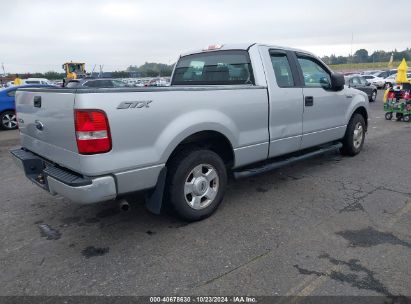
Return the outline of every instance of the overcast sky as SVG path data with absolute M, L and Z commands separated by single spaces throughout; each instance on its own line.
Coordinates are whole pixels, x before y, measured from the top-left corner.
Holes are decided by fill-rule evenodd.
M 104 64 L 104 71 L 122 70 L 131 64 L 138 65 L 148 62 L 174 63 L 180 53 L 218 43 L 247 42 L 259 42 L 296 47 L 311 51 L 320 56 L 333 54 L 342 55 L 350 54 L 353 33 L 353 50 L 365 48 L 371 52 L 375 50 L 401 50 L 411 46 L 411 33 L 409 23 L 410 0 L 347 0 L 343 1 L 315 0 L 308 1 L 298 0 L 281 1 L 249 0 L 146 0 L 125 1 L 119 0 L 65 0 L 61 1 L 33 0 L 0 0 L 0 62 L 4 63 L 6 72 L 43 72 L 51 70 L 62 72 L 61 66 L 64 61 L 86 61 L 86 69 L 90 72 L 94 65 Z

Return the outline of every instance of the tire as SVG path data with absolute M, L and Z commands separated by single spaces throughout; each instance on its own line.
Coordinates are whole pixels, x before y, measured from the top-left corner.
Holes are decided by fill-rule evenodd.
M 7 130 L 12 130 L 17 129 L 18 125 L 17 126 L 17 121 L 16 116 L 14 111 L 4 111 L 4 112 L 0 114 L 0 129 Z
M 410 122 L 411 118 L 411 116 L 409 115 L 404 115 L 403 117 L 403 121 L 406 122 Z
M 167 188 L 168 201 L 176 212 L 178 216 L 187 221 L 194 222 L 209 217 L 217 208 L 223 199 L 227 183 L 227 171 L 224 163 L 220 156 L 213 151 L 202 149 L 191 148 L 181 151 L 171 159 L 168 165 Z
M 392 112 L 386 112 L 385 115 L 385 119 L 387 120 L 391 120 L 393 116 Z
M 374 90 L 369 98 L 369 102 L 375 102 L 375 101 L 377 97 L 377 90 Z
M 355 113 L 351 118 L 348 124 L 345 135 L 342 142 L 343 146 L 341 152 L 348 155 L 353 156 L 357 155 L 361 150 L 363 146 L 365 138 L 365 132 L 366 128 L 365 121 L 362 115 Z

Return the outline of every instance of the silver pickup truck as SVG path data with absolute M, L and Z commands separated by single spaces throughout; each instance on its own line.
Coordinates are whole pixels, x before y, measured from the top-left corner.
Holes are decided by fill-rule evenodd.
M 172 206 L 178 215 L 189 221 L 199 220 L 212 214 L 223 199 L 228 177 L 240 178 L 265 172 L 295 161 L 336 149 L 353 156 L 361 151 L 367 129 L 368 113 L 368 98 L 364 93 L 344 86 L 344 77 L 333 72 L 317 57 L 305 51 L 261 44 L 240 44 L 236 45 L 215 45 L 205 49 L 181 55 L 175 66 L 170 87 L 93 89 L 94 88 L 24 89 L 17 91 L 16 106 L 22 148 L 10 151 L 29 179 L 52 194 L 57 194 L 79 203 L 87 204 L 116 199 L 121 200 L 129 194 L 144 190 L 147 195 L 146 205 L 151 212 L 159 213 L 164 205 Z

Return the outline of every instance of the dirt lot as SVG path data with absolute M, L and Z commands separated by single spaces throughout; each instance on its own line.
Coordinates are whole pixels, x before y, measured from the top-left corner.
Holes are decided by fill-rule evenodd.
M 120 212 L 116 203 L 110 202 L 98 205 L 82 206 L 49 195 L 29 182 L 13 163 L 8 153 L 9 148 L 18 144 L 18 131 L 0 132 L 1 251 L 0 295 L 200 295 L 368 295 L 411 295 L 411 123 L 384 120 L 380 91 L 378 101 L 372 104 L 369 131 L 363 152 L 353 158 L 330 154 L 307 161 L 261 176 L 231 183 L 225 200 L 215 215 L 201 222 L 187 224 L 168 215 L 156 216 L 147 212 L 138 198 L 128 213 Z

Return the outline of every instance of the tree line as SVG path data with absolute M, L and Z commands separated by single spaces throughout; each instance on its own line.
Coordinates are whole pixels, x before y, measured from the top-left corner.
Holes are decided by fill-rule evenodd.
M 401 61 L 404 57 L 406 61 L 411 60 L 411 49 L 407 48 L 406 50 L 400 51 L 395 50 L 390 52 L 382 51 L 376 51 L 370 54 L 366 49 L 360 49 L 356 51 L 353 55 L 345 56 L 337 56 L 333 54 L 329 56 L 322 57 L 322 59 L 325 63 L 334 65 L 336 64 L 359 63 L 382 62 L 389 62 L 392 55 L 394 61 Z
M 159 77 L 157 76 L 166 77 L 171 76 L 174 64 L 170 65 L 159 63 L 149 63 L 147 62 L 140 66 L 131 65 L 124 71 L 116 71 L 104 73 L 104 77 L 122 78 L 137 77 Z M 66 76 L 64 72 L 61 73 L 53 71 L 49 71 L 44 73 L 24 73 L 20 74 L 20 77 L 27 78 L 31 77 L 34 78 L 46 78 L 52 80 L 57 80 L 62 79 Z M 99 73 L 95 71 L 92 76 L 94 77 L 98 77 Z
M 322 57 L 322 59 L 325 63 L 333 65 L 339 64 L 356 63 L 385 62 L 390 61 L 392 55 L 394 61 L 401 61 L 404 57 L 407 61 L 411 60 L 411 49 L 408 48 L 400 52 L 396 50 L 390 52 L 382 51 L 376 51 L 370 54 L 366 49 L 358 49 L 353 55 L 345 56 L 337 56 L 334 54 Z M 135 65 L 131 65 L 123 71 L 116 71 L 107 73 L 103 76 L 111 75 L 109 77 L 119 78 L 138 77 L 167 77 L 171 75 L 174 65 L 174 64 L 169 65 L 161 63 L 149 63 L 147 62 L 139 66 Z M 32 77 L 37 78 L 45 78 L 53 80 L 62 79 L 65 77 L 65 73 L 61 73 L 53 71 L 49 71 L 44 73 L 19 74 L 24 78 Z M 94 72 L 93 76 L 98 77 L 98 72 Z

